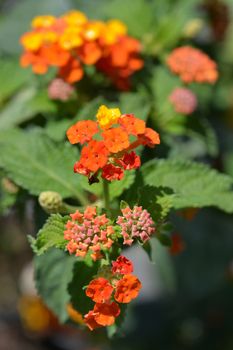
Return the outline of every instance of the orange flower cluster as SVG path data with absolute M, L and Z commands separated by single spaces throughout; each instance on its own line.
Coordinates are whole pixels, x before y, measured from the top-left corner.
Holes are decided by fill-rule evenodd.
M 113 240 L 110 238 L 114 231 L 108 219 L 105 214 L 101 215 L 97 215 L 96 208 L 88 206 L 85 210 L 83 214 L 77 210 L 74 214 L 70 214 L 71 220 L 68 220 L 65 226 L 67 228 L 64 232 L 64 238 L 69 241 L 66 247 L 70 254 L 75 254 L 76 256 L 85 257 L 89 251 L 93 260 L 101 259 L 103 256 L 100 252 L 105 249 L 108 249 L 112 246 Z
M 74 164 L 74 172 L 88 176 L 90 184 L 99 180 L 97 178 L 100 172 L 103 179 L 110 181 L 123 179 L 124 171 L 139 168 L 141 163 L 140 158 L 133 150 L 140 145 L 144 145 L 152 147 L 160 143 L 159 134 L 151 128 L 147 128 L 145 122 L 131 114 L 122 114 L 118 108 L 108 108 L 103 105 L 99 108 L 97 115 L 97 122 L 91 120 L 79 121 L 68 129 L 67 136 L 71 144 L 86 144 L 81 151 L 81 159 Z
M 181 79 L 186 83 L 196 82 L 199 83 L 209 83 L 214 84 L 218 78 L 217 64 L 207 55 L 200 50 L 189 46 L 177 47 L 179 48 L 174 49 L 167 59 L 167 64 L 172 72 L 180 76 Z
M 92 330 L 98 327 L 111 325 L 115 322 L 115 318 L 120 315 L 120 308 L 118 303 L 129 303 L 138 296 L 139 291 L 141 288 L 141 283 L 136 276 L 132 275 L 133 269 L 132 262 L 123 256 L 119 256 L 116 261 L 112 262 L 112 266 L 111 273 L 108 278 L 98 277 L 90 282 L 86 290 L 86 295 L 95 302 L 94 308 L 84 316 L 84 321 L 91 331 Z
M 71 11 L 60 17 L 56 17 L 48 15 L 35 17 L 32 22 L 32 30 L 26 33 L 21 37 L 20 41 L 25 50 L 21 57 L 21 66 L 24 67 L 31 65 L 33 70 L 37 74 L 45 74 L 50 66 L 55 66 L 58 70 L 58 77 L 71 84 L 81 80 L 84 74 L 83 65 L 95 65 L 99 70 L 103 72 L 121 89 L 129 89 L 129 79 L 134 72 L 142 68 L 143 62 L 139 55 L 141 50 L 140 43 L 127 35 L 127 28 L 120 20 L 110 20 L 106 22 L 88 19 L 85 14 L 79 11 Z

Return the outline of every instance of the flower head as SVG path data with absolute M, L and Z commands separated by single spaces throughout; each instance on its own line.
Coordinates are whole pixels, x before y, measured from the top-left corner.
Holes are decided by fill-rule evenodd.
M 216 63 L 207 55 L 200 50 L 189 46 L 177 47 L 179 48 L 174 49 L 167 59 L 167 64 L 172 72 L 180 76 L 181 79 L 186 83 L 196 82 L 199 83 L 215 83 L 218 78 L 218 73 Z
M 113 233 L 113 228 L 110 224 L 109 220 L 105 214 L 101 215 L 97 215 L 96 208 L 87 207 L 82 215 L 78 210 L 74 214 L 70 214 L 71 220 L 68 220 L 66 224 L 66 229 L 64 232 L 64 238 L 69 241 L 66 247 L 70 254 L 74 254 L 77 256 L 83 257 L 89 252 L 90 252 L 92 259 L 96 260 L 102 257 L 102 251 L 109 249 L 112 245 L 113 241 L 111 237 Z
M 92 183 L 92 178 L 96 183 L 99 174 L 108 181 L 119 180 L 123 178 L 125 170 L 130 170 L 139 168 L 141 163 L 140 158 L 133 150 L 143 144 L 152 147 L 160 143 L 159 134 L 152 129 L 146 127 L 144 121 L 136 117 L 132 114 L 122 115 L 118 108 L 109 108 L 103 105 L 98 109 L 97 116 L 97 121 L 86 120 L 78 122 L 69 128 L 67 132 L 67 137 L 72 144 L 81 143 L 79 144 L 88 143 L 82 148 L 80 160 L 75 163 L 73 171 L 89 177 L 89 183 Z M 99 139 L 93 139 L 94 136 Z
M 21 65 L 26 68 L 25 61 L 27 55 L 27 65 L 31 65 L 35 74 L 42 74 L 46 73 L 49 66 L 61 67 L 57 70 L 57 75 L 67 82 L 73 84 L 82 79 L 84 73 L 83 69 L 83 65 L 95 65 L 97 69 L 101 71 L 110 78 L 115 85 L 120 89 L 129 85 L 129 79 L 134 72 L 142 67 L 143 61 L 138 57 L 141 49 L 138 41 L 128 36 L 126 26 L 120 21 L 115 19 L 105 22 L 101 21 L 89 20 L 83 12 L 73 10 L 66 13 L 60 17 L 56 17 L 49 15 L 35 17 L 32 22 L 32 29 L 28 32 L 24 33 L 20 39 L 21 44 L 25 50 L 21 59 Z M 38 68 L 36 61 L 41 62 L 46 57 L 46 69 Z M 33 53 L 34 59 L 31 55 L 29 61 L 29 54 Z
M 178 88 L 174 89 L 169 98 L 170 101 L 173 105 L 176 112 L 179 113 L 186 115 L 193 113 L 197 106 L 197 99 L 196 97 L 192 91 L 186 88 Z
M 155 233 L 155 226 L 150 214 L 146 209 L 144 209 L 140 206 L 134 206 L 132 210 L 128 207 L 121 209 L 123 216 L 118 216 L 117 223 L 121 228 L 121 233 L 124 240 L 123 244 L 130 245 L 133 243 L 134 239 L 139 239 L 143 243 L 149 240 L 150 236 Z

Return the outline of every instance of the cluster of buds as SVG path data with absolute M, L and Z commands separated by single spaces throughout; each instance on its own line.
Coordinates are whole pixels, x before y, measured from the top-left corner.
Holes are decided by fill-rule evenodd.
M 98 181 L 98 176 L 100 172 L 103 179 L 110 181 L 123 179 L 124 171 L 139 168 L 141 163 L 140 158 L 133 150 L 140 145 L 145 145 L 153 148 L 155 145 L 160 143 L 159 134 L 152 129 L 147 127 L 144 121 L 136 117 L 132 114 L 122 114 L 118 108 L 108 108 L 103 105 L 99 108 L 97 115 L 97 121 L 88 120 L 80 121 L 68 129 L 67 136 L 71 144 L 87 144 L 81 149 L 81 159 L 74 164 L 74 172 L 87 176 L 90 183 Z
M 113 228 L 110 224 L 109 220 L 105 214 L 101 215 L 97 215 L 96 207 L 87 206 L 83 214 L 77 210 L 74 214 L 70 214 L 71 220 L 68 220 L 66 224 L 66 229 L 64 232 L 64 238 L 69 241 L 66 247 L 70 254 L 74 254 L 80 257 L 85 257 L 89 251 L 93 261 L 102 258 L 103 256 L 101 252 L 104 250 L 108 250 L 112 245 L 113 241 L 111 237 L 114 232 Z
M 218 78 L 217 64 L 207 55 L 200 50 L 189 46 L 177 47 L 179 48 L 174 49 L 167 59 L 167 64 L 171 71 L 176 74 L 180 76 L 181 80 L 185 83 L 190 83 L 194 82 L 199 83 L 207 83 L 214 84 Z
M 116 223 L 120 226 L 121 230 L 121 234 L 124 240 L 123 244 L 127 245 L 131 245 L 135 239 L 139 240 L 141 243 L 145 243 L 149 240 L 151 235 L 155 233 L 155 226 L 151 216 L 149 212 L 145 209 L 140 206 L 134 206 L 132 210 L 130 207 L 128 207 L 121 209 L 122 216 L 118 216 Z
M 193 113 L 197 107 L 197 100 L 196 95 L 190 90 L 191 89 L 178 87 L 174 89 L 169 97 L 169 99 L 173 106 L 176 112 L 179 113 L 186 115 L 189 115 Z
M 63 79 L 59 78 L 56 78 L 52 80 L 48 87 L 48 95 L 51 100 L 55 100 L 62 101 L 64 102 L 69 100 L 74 93 L 74 87 L 71 85 L 65 82 Z
M 70 84 L 72 84 L 82 79 L 84 74 L 84 65 L 94 65 L 100 71 L 107 75 L 116 86 L 121 89 L 129 90 L 129 80 L 133 73 L 142 68 L 143 62 L 139 55 L 141 48 L 140 43 L 135 39 L 127 35 L 127 28 L 120 20 L 110 20 L 106 22 L 88 19 L 85 14 L 79 11 L 71 11 L 60 17 L 56 17 L 49 15 L 35 17 L 31 23 L 32 29 L 24 34 L 20 40 L 22 45 L 25 50 L 21 57 L 21 66 L 24 67 L 31 65 L 34 73 L 39 74 L 45 74 L 50 66 L 57 67 L 57 76 Z
M 115 323 L 115 318 L 119 316 L 120 312 L 120 308 L 119 304 L 124 303 L 124 304 L 129 303 L 138 296 L 138 294 L 141 288 L 141 283 L 137 277 L 132 274 L 133 270 L 133 263 L 124 256 L 119 256 L 116 261 L 112 261 L 112 267 L 109 271 L 107 278 L 101 276 L 92 280 L 87 287 L 86 291 L 86 295 L 94 301 L 95 303 L 93 310 L 89 311 L 84 317 L 84 321 L 90 330 L 103 326 L 109 326 Z

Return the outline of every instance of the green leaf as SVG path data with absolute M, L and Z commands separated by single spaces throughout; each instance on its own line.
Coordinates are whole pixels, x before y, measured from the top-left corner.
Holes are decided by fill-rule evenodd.
M 172 243 L 171 238 L 166 234 L 164 234 L 160 233 L 160 234 L 156 236 L 156 237 L 162 245 L 167 247 L 171 247 Z
M 169 188 L 160 186 L 161 187 L 157 187 L 148 185 L 141 187 L 138 191 L 138 198 L 137 200 L 140 205 L 145 209 L 147 209 L 150 213 L 154 221 L 157 222 L 164 219 L 166 217 L 173 206 L 173 199 L 174 195 L 173 191 Z
M 56 248 L 65 249 L 67 242 L 64 238 L 65 223 L 66 223 L 69 217 L 67 216 L 63 217 L 59 214 L 52 214 L 47 220 L 45 224 L 40 230 L 35 240 L 32 236 L 29 236 L 29 241 L 30 239 L 31 246 L 35 254 L 40 255 L 44 254 L 48 249 L 52 248 Z
M 150 52 L 157 54 L 166 49 L 171 49 L 179 40 L 183 35 L 185 26 L 188 21 L 194 17 L 195 11 L 195 7 L 193 7 L 197 5 L 197 0 L 182 0 L 178 1 L 172 1 L 169 5 L 164 3 L 162 0 L 162 4 L 158 4 L 158 12 L 157 9 L 157 2 L 159 1 L 154 2 L 154 8 L 151 10 L 154 11 L 156 15 L 156 26 L 154 27 L 154 31 L 149 31 L 152 32 L 151 45 Z M 198 17 L 196 14 L 196 18 Z
M 52 140 L 57 141 L 63 141 L 66 137 L 66 132 L 68 129 L 68 128 L 74 123 L 70 120 L 63 119 L 65 120 L 54 121 L 50 121 L 47 123 L 45 128 L 44 131 Z
M 30 71 L 28 70 L 22 69 L 20 68 L 18 60 L 14 59 L 9 59 L 9 57 L 6 61 L 6 59 L 1 59 L 0 62 L 0 81 L 5 83 L 0 84 L 0 100 L 1 102 L 9 97 L 32 79 L 32 75 Z
M 218 207 L 226 212 L 231 213 L 233 212 L 233 195 L 232 186 L 233 182 L 232 178 L 226 175 L 219 173 L 215 170 L 211 169 L 206 165 L 186 160 L 180 160 L 169 159 L 165 160 L 153 160 L 144 164 L 141 169 L 145 184 L 153 186 L 161 186 L 170 188 L 174 193 L 172 196 L 172 205 L 175 209 L 179 209 L 189 207 L 194 207 L 198 208 L 212 206 Z
M 120 95 L 119 107 L 123 115 L 124 114 L 131 113 L 135 114 L 135 116 L 141 119 L 146 120 L 150 111 L 151 105 L 151 103 L 147 97 L 138 93 L 125 93 Z
M 69 286 L 69 292 L 71 296 L 71 301 L 72 305 L 76 310 L 84 315 L 93 308 L 94 304 L 90 298 L 86 296 L 85 290 L 83 287 L 88 285 L 91 280 L 93 279 L 97 272 L 98 268 L 98 262 L 93 262 L 90 258 L 89 260 L 85 259 L 85 260 L 76 261 L 74 267 L 73 278 Z
M 39 113 L 53 113 L 56 111 L 56 107 L 54 103 L 48 98 L 47 93 L 43 92 L 37 92 L 36 88 L 31 87 L 21 91 L 12 98 L 0 112 L 0 130 L 10 128 L 18 125 L 30 119 L 34 116 Z
M 107 3 L 103 9 L 104 14 L 110 18 L 116 18 L 124 22 L 127 26 L 130 34 L 140 38 L 144 34 L 151 31 L 151 27 L 153 24 L 154 15 L 151 7 L 149 1 L 139 0 L 134 0 L 132 7 L 132 0 L 124 0 L 122 3 L 122 0 L 112 0 Z M 140 22 L 140 26 L 139 24 L 138 20 Z
M 61 322 L 65 322 L 68 318 L 66 307 L 70 300 L 70 296 L 68 292 L 68 285 L 72 279 L 73 273 L 73 267 L 76 260 L 74 256 L 70 256 L 61 250 L 51 249 L 42 256 L 37 256 L 35 259 L 35 277 L 36 287 L 39 294 L 47 305 L 57 316 Z
M 68 144 L 57 144 L 51 140 L 39 130 L 32 130 L 29 132 L 25 132 L 17 130 L 12 130 L 8 132 L 0 133 L 0 165 L 14 182 L 20 186 L 28 190 L 31 194 L 38 195 L 44 191 L 51 191 L 58 192 L 63 198 L 68 197 L 75 197 L 86 204 L 79 181 L 80 176 L 73 173 L 73 166 L 78 157 L 76 149 Z

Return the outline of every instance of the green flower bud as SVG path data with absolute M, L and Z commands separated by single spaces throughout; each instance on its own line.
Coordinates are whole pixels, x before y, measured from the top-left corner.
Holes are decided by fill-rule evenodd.
M 40 194 L 39 199 L 38 198 L 39 203 L 44 210 L 49 213 L 56 213 L 61 211 L 63 207 L 63 203 L 62 198 L 59 193 L 51 191 L 45 191 Z

